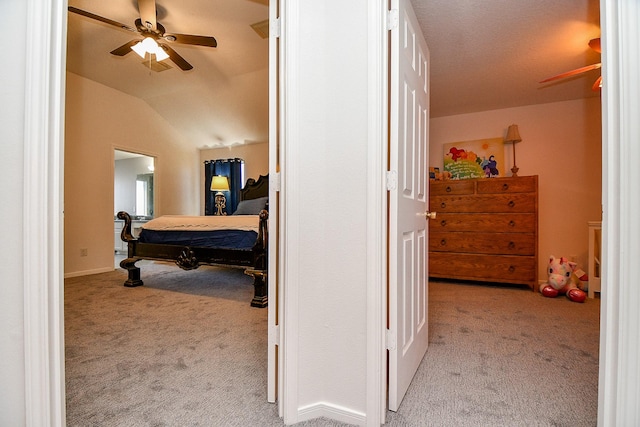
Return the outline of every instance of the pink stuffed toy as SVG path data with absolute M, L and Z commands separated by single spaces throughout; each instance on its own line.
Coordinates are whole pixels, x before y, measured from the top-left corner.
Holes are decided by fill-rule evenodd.
M 576 263 L 568 261 L 565 257 L 556 258 L 553 256 L 550 257 L 548 272 L 548 283 L 540 285 L 540 292 L 546 297 L 554 298 L 560 295 L 566 295 L 569 300 L 576 302 L 584 302 L 586 298 L 586 294 L 582 289 L 582 283 L 576 275 Z

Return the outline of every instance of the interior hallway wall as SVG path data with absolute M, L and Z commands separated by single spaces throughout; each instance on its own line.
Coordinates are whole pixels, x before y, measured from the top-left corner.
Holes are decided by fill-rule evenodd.
M 284 37 L 295 46 L 284 89 L 288 104 L 283 107 L 286 113 L 283 183 L 286 220 L 279 230 L 286 238 L 286 259 L 284 275 L 287 281 L 286 296 L 285 351 L 296 368 L 285 372 L 286 385 L 293 408 L 285 407 L 286 414 L 295 413 L 296 421 L 323 416 L 357 424 L 366 417 L 367 377 L 366 373 L 367 289 L 367 232 L 368 100 L 368 0 L 349 1 L 329 0 L 320 2 L 289 2 L 283 9 L 295 10 L 295 25 L 288 27 Z M 295 421 L 285 416 L 285 422 Z

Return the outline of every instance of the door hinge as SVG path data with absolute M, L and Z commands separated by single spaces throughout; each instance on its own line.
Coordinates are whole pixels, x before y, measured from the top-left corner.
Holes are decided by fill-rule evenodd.
M 280 326 L 278 325 L 273 325 L 269 327 L 268 340 L 269 344 L 272 345 L 280 345 Z
M 399 18 L 398 17 L 398 10 L 396 9 L 392 9 L 387 11 L 386 25 L 386 29 L 389 31 L 394 29 L 398 27 Z
M 269 180 L 272 191 L 279 192 L 281 191 L 281 173 L 279 172 L 275 172 L 277 173 L 270 174 L 270 178 Z
M 270 34 L 272 34 L 275 38 L 279 38 L 281 35 L 281 18 L 279 17 L 270 23 Z
M 387 191 L 392 191 L 397 189 L 397 172 L 394 170 L 390 171 L 386 171 L 386 185 Z
M 387 328 L 385 331 L 385 341 L 386 349 L 392 351 L 396 350 L 396 344 L 397 346 L 396 338 L 396 334 Z

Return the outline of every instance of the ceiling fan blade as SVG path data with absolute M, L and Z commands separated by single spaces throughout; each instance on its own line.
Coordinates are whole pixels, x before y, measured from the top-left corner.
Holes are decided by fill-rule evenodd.
M 159 44 L 162 48 L 169 56 L 172 61 L 180 68 L 184 71 L 190 70 L 194 67 L 190 64 L 183 58 L 174 50 L 169 46 L 163 44 Z
M 593 50 L 599 53 L 601 53 L 601 42 L 600 38 L 593 38 L 595 39 L 591 39 L 588 44 Z
M 140 17 L 142 21 L 148 29 L 155 31 L 157 27 L 156 16 L 156 4 L 155 0 L 138 0 L 138 6 Z
M 70 6 L 67 9 L 71 12 L 105 23 L 123 29 L 133 32 L 138 32 L 135 28 L 129 26 L 107 18 L 102 17 L 86 11 Z
M 550 77 L 539 82 L 544 83 L 560 79 L 569 77 L 583 73 L 589 71 L 601 68 L 601 63 L 596 63 L 598 64 L 594 64 L 576 69 Z
M 213 47 L 217 47 L 217 42 L 215 38 L 210 36 L 191 35 L 171 33 L 163 36 L 168 41 L 184 44 L 204 46 Z
M 139 42 L 141 40 L 134 39 L 115 49 L 110 52 L 112 54 L 118 56 L 123 56 L 131 52 L 132 51 L 131 47 Z
M 602 76 L 599 76 L 597 80 L 594 83 L 592 87 L 593 92 L 594 91 L 598 91 L 601 90 L 602 84 Z

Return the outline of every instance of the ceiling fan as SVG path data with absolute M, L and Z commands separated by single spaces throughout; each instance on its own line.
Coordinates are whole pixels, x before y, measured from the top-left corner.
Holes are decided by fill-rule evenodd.
M 194 68 L 187 61 L 165 42 L 212 47 L 218 47 L 215 37 L 172 33 L 166 33 L 165 29 L 156 19 L 157 13 L 155 0 L 137 0 L 140 17 L 135 20 L 135 28 L 71 6 L 67 7 L 69 11 L 131 32 L 139 33 L 143 39 L 134 39 L 111 51 L 110 53 L 117 56 L 123 56 L 133 51 L 144 58 L 149 54 L 149 61 L 155 54 L 155 61 L 161 61 L 168 58 L 184 71 Z
M 589 71 L 601 68 L 601 63 L 596 63 L 553 76 L 543 80 L 539 83 L 544 83 L 556 80 L 573 76 Z M 601 53 L 601 42 L 600 38 L 594 38 L 589 41 L 589 45 L 595 52 Z M 597 91 L 601 89 L 602 83 L 602 76 L 599 76 L 592 86 L 592 91 Z

